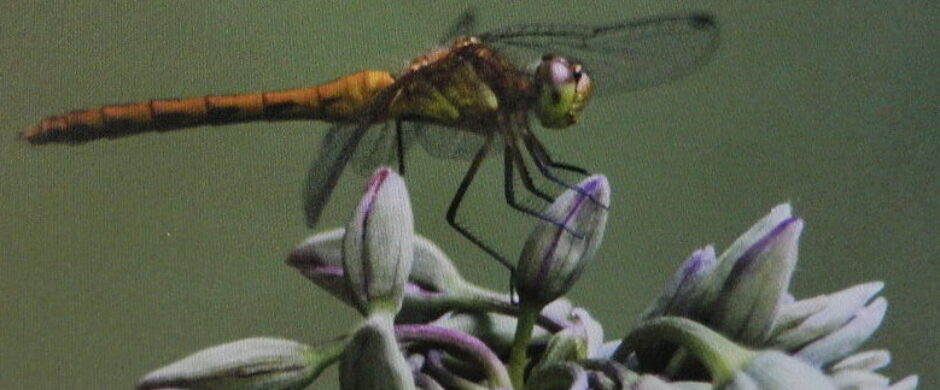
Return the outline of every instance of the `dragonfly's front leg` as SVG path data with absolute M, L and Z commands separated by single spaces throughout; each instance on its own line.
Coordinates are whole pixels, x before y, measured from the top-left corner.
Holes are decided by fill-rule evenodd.
M 582 237 L 581 233 L 571 229 L 563 223 L 523 205 L 518 203 L 515 198 L 514 187 L 514 166 L 518 166 L 520 170 L 520 177 L 525 187 L 529 190 L 550 202 L 555 200 L 535 187 L 522 158 L 517 149 L 512 148 L 508 142 L 504 154 L 504 184 L 505 196 L 508 204 L 515 209 L 524 213 L 560 227 L 577 237 Z
M 586 169 L 570 164 L 554 161 L 541 143 L 533 134 L 527 132 L 522 135 L 527 149 L 542 173 L 551 180 L 553 176 L 550 173 L 546 175 L 547 166 L 553 168 L 565 170 L 587 176 L 590 174 Z
M 578 173 L 584 175 L 589 175 L 588 171 L 582 168 L 572 165 L 553 161 L 542 144 L 538 140 L 535 136 L 527 132 L 522 135 L 525 142 L 526 148 L 540 172 L 548 179 L 564 187 L 589 197 L 593 202 L 607 209 L 607 206 L 598 201 L 588 194 L 581 188 L 567 182 L 555 175 L 550 168 L 562 169 Z

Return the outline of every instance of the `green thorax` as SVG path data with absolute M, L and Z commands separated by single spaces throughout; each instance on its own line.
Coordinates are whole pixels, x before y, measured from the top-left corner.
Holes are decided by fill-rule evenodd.
M 405 73 L 398 78 L 388 113 L 390 118 L 430 122 L 446 126 L 457 127 L 473 131 L 484 131 L 495 127 L 500 116 L 527 110 L 533 98 L 530 78 L 497 53 L 474 38 L 460 38 L 454 45 L 425 55 L 416 59 Z

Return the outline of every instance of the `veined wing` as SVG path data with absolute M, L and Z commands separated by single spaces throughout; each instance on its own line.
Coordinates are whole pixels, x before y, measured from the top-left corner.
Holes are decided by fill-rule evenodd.
M 477 26 L 477 12 L 475 8 L 469 7 L 462 12 L 460 16 L 454 20 L 445 32 L 437 44 L 444 45 L 450 45 L 454 39 L 460 36 L 467 36 L 472 35 Z
M 595 94 L 612 94 L 641 89 L 661 84 L 693 72 L 709 60 L 718 45 L 719 37 L 718 27 L 713 17 L 702 13 L 660 16 L 596 26 L 569 24 L 522 24 L 477 35 L 484 41 L 508 53 L 524 54 L 531 61 L 546 53 L 554 53 L 583 64 L 586 71 L 595 81 Z
M 304 207 L 308 227 L 314 227 L 318 221 L 344 169 L 362 138 L 369 129 L 370 124 L 365 121 L 355 123 L 345 123 L 333 125 L 323 139 L 320 152 L 309 168 L 304 188 Z
M 472 159 L 483 146 L 486 141 L 484 136 L 471 132 L 424 123 L 413 123 L 411 130 L 422 147 L 433 157 L 445 159 L 466 160 Z M 502 148 L 492 148 L 490 155 L 500 152 Z
M 383 123 L 375 125 L 366 132 L 353 153 L 352 160 L 353 166 L 358 174 L 365 176 L 371 175 L 377 167 L 385 165 L 395 167 L 398 161 L 398 139 L 395 129 L 395 125 L 394 121 L 387 121 Z M 414 137 L 407 134 L 402 134 L 402 150 L 407 149 L 412 142 Z

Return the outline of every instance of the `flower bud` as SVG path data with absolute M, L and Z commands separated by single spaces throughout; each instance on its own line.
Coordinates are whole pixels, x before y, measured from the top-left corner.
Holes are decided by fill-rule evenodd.
M 699 309 L 702 296 L 707 286 L 704 282 L 717 263 L 713 246 L 708 246 L 694 252 L 690 257 L 685 260 L 668 284 L 666 288 L 654 304 L 650 305 L 641 316 L 641 321 L 661 316 L 677 316 L 694 317 L 694 311 Z
M 788 390 L 792 389 L 811 390 L 838 390 L 834 382 L 819 370 L 800 360 L 777 351 L 767 350 L 759 353 L 739 369 L 728 383 L 717 388 L 721 390 Z
M 352 219 L 348 224 L 343 242 L 343 267 L 345 279 L 349 286 L 354 302 L 361 313 L 368 314 L 377 309 L 397 313 L 401 306 L 404 286 L 412 267 L 414 247 L 414 236 L 412 212 L 406 187 L 402 178 L 387 167 L 382 167 L 375 172 L 369 181 L 364 195 Z
M 794 355 L 808 362 L 821 366 L 831 363 L 847 356 L 856 350 L 863 343 L 868 340 L 881 324 L 887 309 L 887 302 L 884 298 L 880 297 L 875 299 L 872 303 L 857 311 L 851 319 L 836 330 L 799 349 Z
M 393 328 L 392 317 L 386 313 L 379 312 L 368 317 L 352 336 L 346 348 L 339 370 L 341 390 L 415 390 L 414 380 L 411 373 L 411 367 L 399 348 Z
M 462 277 L 448 256 L 431 241 L 415 233 L 414 238 L 414 257 L 411 272 L 405 285 L 403 305 L 395 321 L 401 323 L 424 323 L 439 317 L 452 308 L 443 297 L 477 300 L 487 299 L 508 301 L 508 297 L 482 288 L 467 281 Z M 344 228 L 339 228 L 310 236 L 294 248 L 290 253 L 286 262 L 318 286 L 345 303 L 354 306 L 355 298 L 345 279 L 342 263 Z
M 594 175 L 587 178 L 578 185 L 580 191 L 569 190 L 558 197 L 544 214 L 554 222 L 539 221 L 526 243 L 515 275 L 521 301 L 536 305 L 543 305 L 554 300 L 567 292 L 579 277 L 591 256 L 601 242 L 606 222 L 610 193 L 609 183 L 603 175 Z
M 790 217 L 782 221 L 748 247 L 740 256 L 733 260 L 734 265 L 718 293 L 709 323 L 724 334 L 748 345 L 760 345 L 769 335 L 775 316 L 788 289 L 791 277 L 798 258 L 798 240 L 803 227 L 802 220 Z M 732 261 L 730 258 L 719 261 Z
M 774 350 L 752 351 L 736 344 L 722 335 L 700 323 L 682 317 L 661 317 L 643 323 L 626 337 L 615 355 L 615 359 L 622 361 L 643 345 L 660 345 L 666 342 L 684 349 L 707 369 L 715 389 L 730 390 L 788 390 L 792 389 L 811 390 L 837 390 L 832 380 L 817 368 L 799 359 Z
M 273 338 L 250 338 L 205 349 L 146 375 L 137 385 L 138 390 L 150 390 L 175 388 L 192 389 L 295 389 L 304 387 L 315 379 L 318 374 L 333 360 L 328 355 L 319 353 L 310 347 L 293 341 Z
M 869 305 L 869 301 L 881 291 L 884 285 L 880 282 L 872 282 L 854 286 L 830 295 L 823 295 L 807 299 L 800 300 L 783 306 L 776 320 L 770 345 L 781 350 L 797 351 L 837 331 L 850 323 L 853 318 Z M 821 365 L 826 362 L 815 362 Z

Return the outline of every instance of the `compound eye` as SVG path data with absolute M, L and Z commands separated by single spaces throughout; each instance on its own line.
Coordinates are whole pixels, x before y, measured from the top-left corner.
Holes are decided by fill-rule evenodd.
M 573 80 L 577 81 L 573 73 L 573 70 L 568 62 L 564 58 L 558 57 L 552 54 L 546 54 L 543 59 L 536 73 L 540 83 L 545 87 L 554 88 L 558 88 Z

